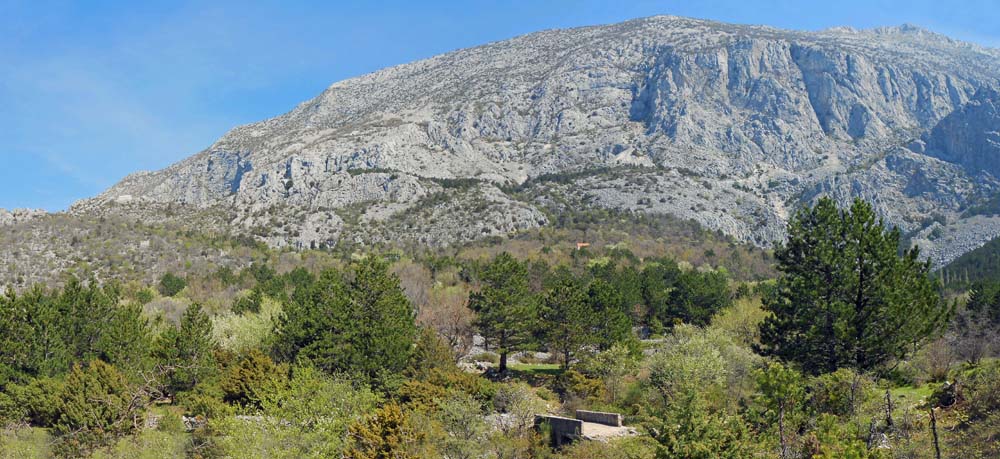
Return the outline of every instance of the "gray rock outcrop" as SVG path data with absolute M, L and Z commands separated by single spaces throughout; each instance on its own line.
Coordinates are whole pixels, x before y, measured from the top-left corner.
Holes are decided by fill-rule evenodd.
M 581 205 L 677 215 L 764 247 L 783 237 L 783 224 L 797 207 L 825 194 L 846 202 L 857 196 L 873 201 L 885 219 L 911 235 L 939 264 L 999 234 L 998 216 L 968 215 L 966 209 L 998 192 L 1000 53 L 909 26 L 861 30 L 840 28 L 809 33 L 662 16 L 603 26 L 546 31 L 450 53 L 339 82 L 285 115 L 233 129 L 209 148 L 162 171 L 134 174 L 95 198 L 77 203 L 71 212 L 104 212 L 119 205 L 123 196 L 138 203 L 180 204 L 187 209 L 225 209 L 232 224 L 271 244 L 304 247 L 334 244 L 343 237 L 380 240 L 411 236 L 430 244 L 445 244 L 544 225 L 544 192 L 557 191 Z M 537 199 L 519 202 L 501 190 L 549 174 L 628 167 L 626 175 L 587 175 L 569 183 L 532 185 Z M 448 185 L 460 180 L 477 182 L 448 202 L 439 202 Z M 953 238 L 927 238 L 932 223 L 957 230 Z M 359 225 L 382 222 L 393 231 L 359 231 Z M 441 222 L 457 215 L 477 225 Z

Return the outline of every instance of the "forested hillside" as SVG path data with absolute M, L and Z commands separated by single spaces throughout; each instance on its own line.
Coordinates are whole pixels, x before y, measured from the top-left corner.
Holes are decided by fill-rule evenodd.
M 1000 364 L 997 343 L 1000 288 L 974 290 L 968 303 L 948 301 L 916 249 L 900 251 L 902 233 L 884 227 L 866 202 L 840 209 L 829 199 L 792 218 L 788 241 L 775 249 L 772 267 L 750 268 L 769 257 L 703 234 L 687 252 L 651 236 L 631 245 L 614 240 L 621 226 L 594 231 L 570 223 L 522 239 L 462 248 L 453 253 L 382 251 L 270 253 L 241 268 L 164 273 L 151 282 L 68 278 L 60 287 L 34 286 L 0 296 L 0 422 L 0 457 L 215 457 L 482 458 L 936 457 L 996 457 L 1000 420 Z M 626 427 L 602 441 L 581 440 L 553 450 L 546 428 L 535 429 L 536 414 L 574 417 L 578 409 L 621 413 Z M 566 247 L 585 234 L 592 245 Z M 642 220 L 623 225 L 643 229 Z
M 981 247 L 963 255 L 940 270 L 940 276 L 944 284 L 950 287 L 959 289 L 966 288 L 978 282 L 995 280 L 1000 279 L 1000 238 L 989 241 Z

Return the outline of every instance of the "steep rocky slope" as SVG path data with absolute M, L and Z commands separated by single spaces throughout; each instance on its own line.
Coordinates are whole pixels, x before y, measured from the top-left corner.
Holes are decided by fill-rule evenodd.
M 45 211 L 38 209 L 16 209 L 8 211 L 8 210 L 0 208 L 0 226 L 9 226 L 27 222 L 34 219 L 46 215 Z
M 900 227 L 939 264 L 1000 235 L 1000 217 L 968 212 L 998 192 L 1000 52 L 957 41 L 911 26 L 858 30 L 841 28 L 808 33 L 663 16 L 611 25 L 541 32 L 443 55 L 335 83 L 317 97 L 276 118 L 236 128 L 207 149 L 164 170 L 134 174 L 101 195 L 76 204 L 70 212 L 85 215 L 112 213 L 150 219 L 157 205 L 174 205 L 180 219 L 207 209 L 227 215 L 222 224 L 277 246 L 307 247 L 404 239 L 440 245 L 546 225 L 560 209 L 592 206 L 675 215 L 764 247 L 783 236 L 783 223 L 797 207 L 827 193 L 843 201 L 859 196 L 871 200 L 888 221 Z

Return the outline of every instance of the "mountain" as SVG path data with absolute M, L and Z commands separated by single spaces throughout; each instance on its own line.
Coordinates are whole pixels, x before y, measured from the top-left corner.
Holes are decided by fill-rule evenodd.
M 911 25 L 863 30 L 837 28 L 814 32 L 791 31 L 661 15 L 612 25 L 545 31 L 442 55 L 339 82 L 284 115 L 233 129 L 204 151 L 160 171 L 135 173 L 98 196 L 72 205 L 69 215 L 129 218 L 145 222 L 202 218 L 206 230 L 247 234 L 276 247 L 310 248 L 346 244 L 404 243 L 441 246 L 547 226 L 563 212 L 591 208 L 672 215 L 764 248 L 784 237 L 784 224 L 796 208 L 827 194 L 844 203 L 857 196 L 872 201 L 886 221 L 897 226 L 939 266 L 1000 234 L 1000 216 L 974 211 L 1000 193 L 1000 51 L 957 41 Z
M 0 208 L 0 227 L 5 226 L 10 226 L 29 221 L 46 214 L 45 210 L 35 209 L 14 209 L 9 211 L 5 209 Z

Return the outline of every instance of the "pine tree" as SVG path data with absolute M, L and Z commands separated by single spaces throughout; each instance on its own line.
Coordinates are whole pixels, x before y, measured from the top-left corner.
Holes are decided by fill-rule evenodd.
M 717 312 L 731 304 L 731 300 L 728 285 L 728 275 L 723 271 L 701 272 L 692 270 L 678 274 L 675 286 L 670 295 L 670 304 L 668 308 L 671 316 L 684 322 L 701 326 L 707 325 L 713 315 Z
M 474 324 L 487 341 L 500 355 L 499 371 L 503 373 L 507 371 L 507 360 L 510 353 L 525 348 L 531 341 L 537 314 L 537 306 L 529 288 L 527 268 L 508 253 L 504 252 L 498 255 L 481 273 L 481 290 L 470 295 L 469 307 L 478 314 Z
M 344 341 L 334 339 L 345 333 L 350 322 L 347 287 L 340 272 L 334 269 L 327 269 L 322 272 L 317 281 L 305 288 L 295 292 L 293 301 L 288 304 L 276 327 L 274 350 L 279 357 L 287 361 L 292 361 L 298 358 L 308 359 L 312 364 L 328 372 L 338 372 L 339 359 L 337 355 L 350 350 L 335 348 Z
M 597 340 L 592 328 L 596 319 L 588 302 L 587 290 L 566 268 L 561 268 L 556 274 L 554 285 L 546 292 L 540 310 L 539 323 L 542 334 L 549 347 L 563 356 L 563 368 L 568 369 L 573 358 L 581 349 Z
M 199 304 L 191 304 L 183 314 L 178 328 L 170 327 L 160 336 L 156 344 L 154 354 L 158 361 L 166 367 L 166 378 L 165 385 L 168 392 L 175 393 L 190 390 L 199 382 L 212 375 L 216 370 L 214 353 L 215 345 L 212 336 L 212 323 Z
M 415 322 L 415 310 L 401 287 L 399 277 L 388 272 L 388 264 L 379 258 L 371 257 L 356 266 L 354 279 L 350 285 L 349 294 L 351 307 L 350 316 L 355 319 L 352 324 L 352 338 L 349 345 L 357 351 L 349 354 L 351 358 L 347 366 L 352 370 L 359 371 L 373 377 L 382 372 L 397 373 L 406 368 L 418 332 Z
M 112 315 L 97 343 L 98 357 L 103 360 L 131 374 L 143 368 L 147 365 L 150 352 L 151 332 L 148 322 L 142 314 L 142 306 L 130 303 L 119 307 Z
M 346 371 L 374 377 L 383 372 L 395 373 L 405 369 L 417 334 L 413 308 L 400 286 L 398 277 L 389 273 L 387 263 L 377 258 L 368 258 L 355 267 L 353 280 L 346 285 L 339 272 L 332 270 L 324 271 L 317 280 L 300 293 L 296 292 L 295 299 L 288 307 L 278 326 L 275 350 L 278 355 L 288 360 L 303 359 L 328 372 Z
M 119 304 L 120 291 L 116 283 L 100 287 L 94 279 L 84 283 L 74 277 L 69 280 L 59 296 L 55 300 L 55 307 L 63 319 L 59 331 L 68 347 L 73 362 L 86 362 L 100 357 L 99 345 L 107 323 L 113 319 Z
M 805 371 L 815 374 L 830 372 L 845 365 L 864 371 L 877 368 L 893 359 L 900 358 L 917 343 L 939 330 L 946 322 L 950 310 L 942 300 L 929 274 L 930 264 L 920 260 L 917 247 L 900 251 L 900 231 L 886 229 L 869 204 L 857 199 L 849 210 L 839 210 L 831 199 L 823 198 L 812 208 L 801 211 L 789 224 L 788 240 L 774 252 L 782 275 L 774 292 L 765 298 L 764 307 L 773 314 L 761 326 L 762 352 L 789 361 L 799 362 Z
M 595 279 L 588 287 L 588 303 L 593 317 L 592 330 L 597 345 L 600 350 L 610 349 L 614 344 L 629 339 L 632 335 L 632 322 L 628 312 L 628 303 L 618 286 L 601 279 Z

